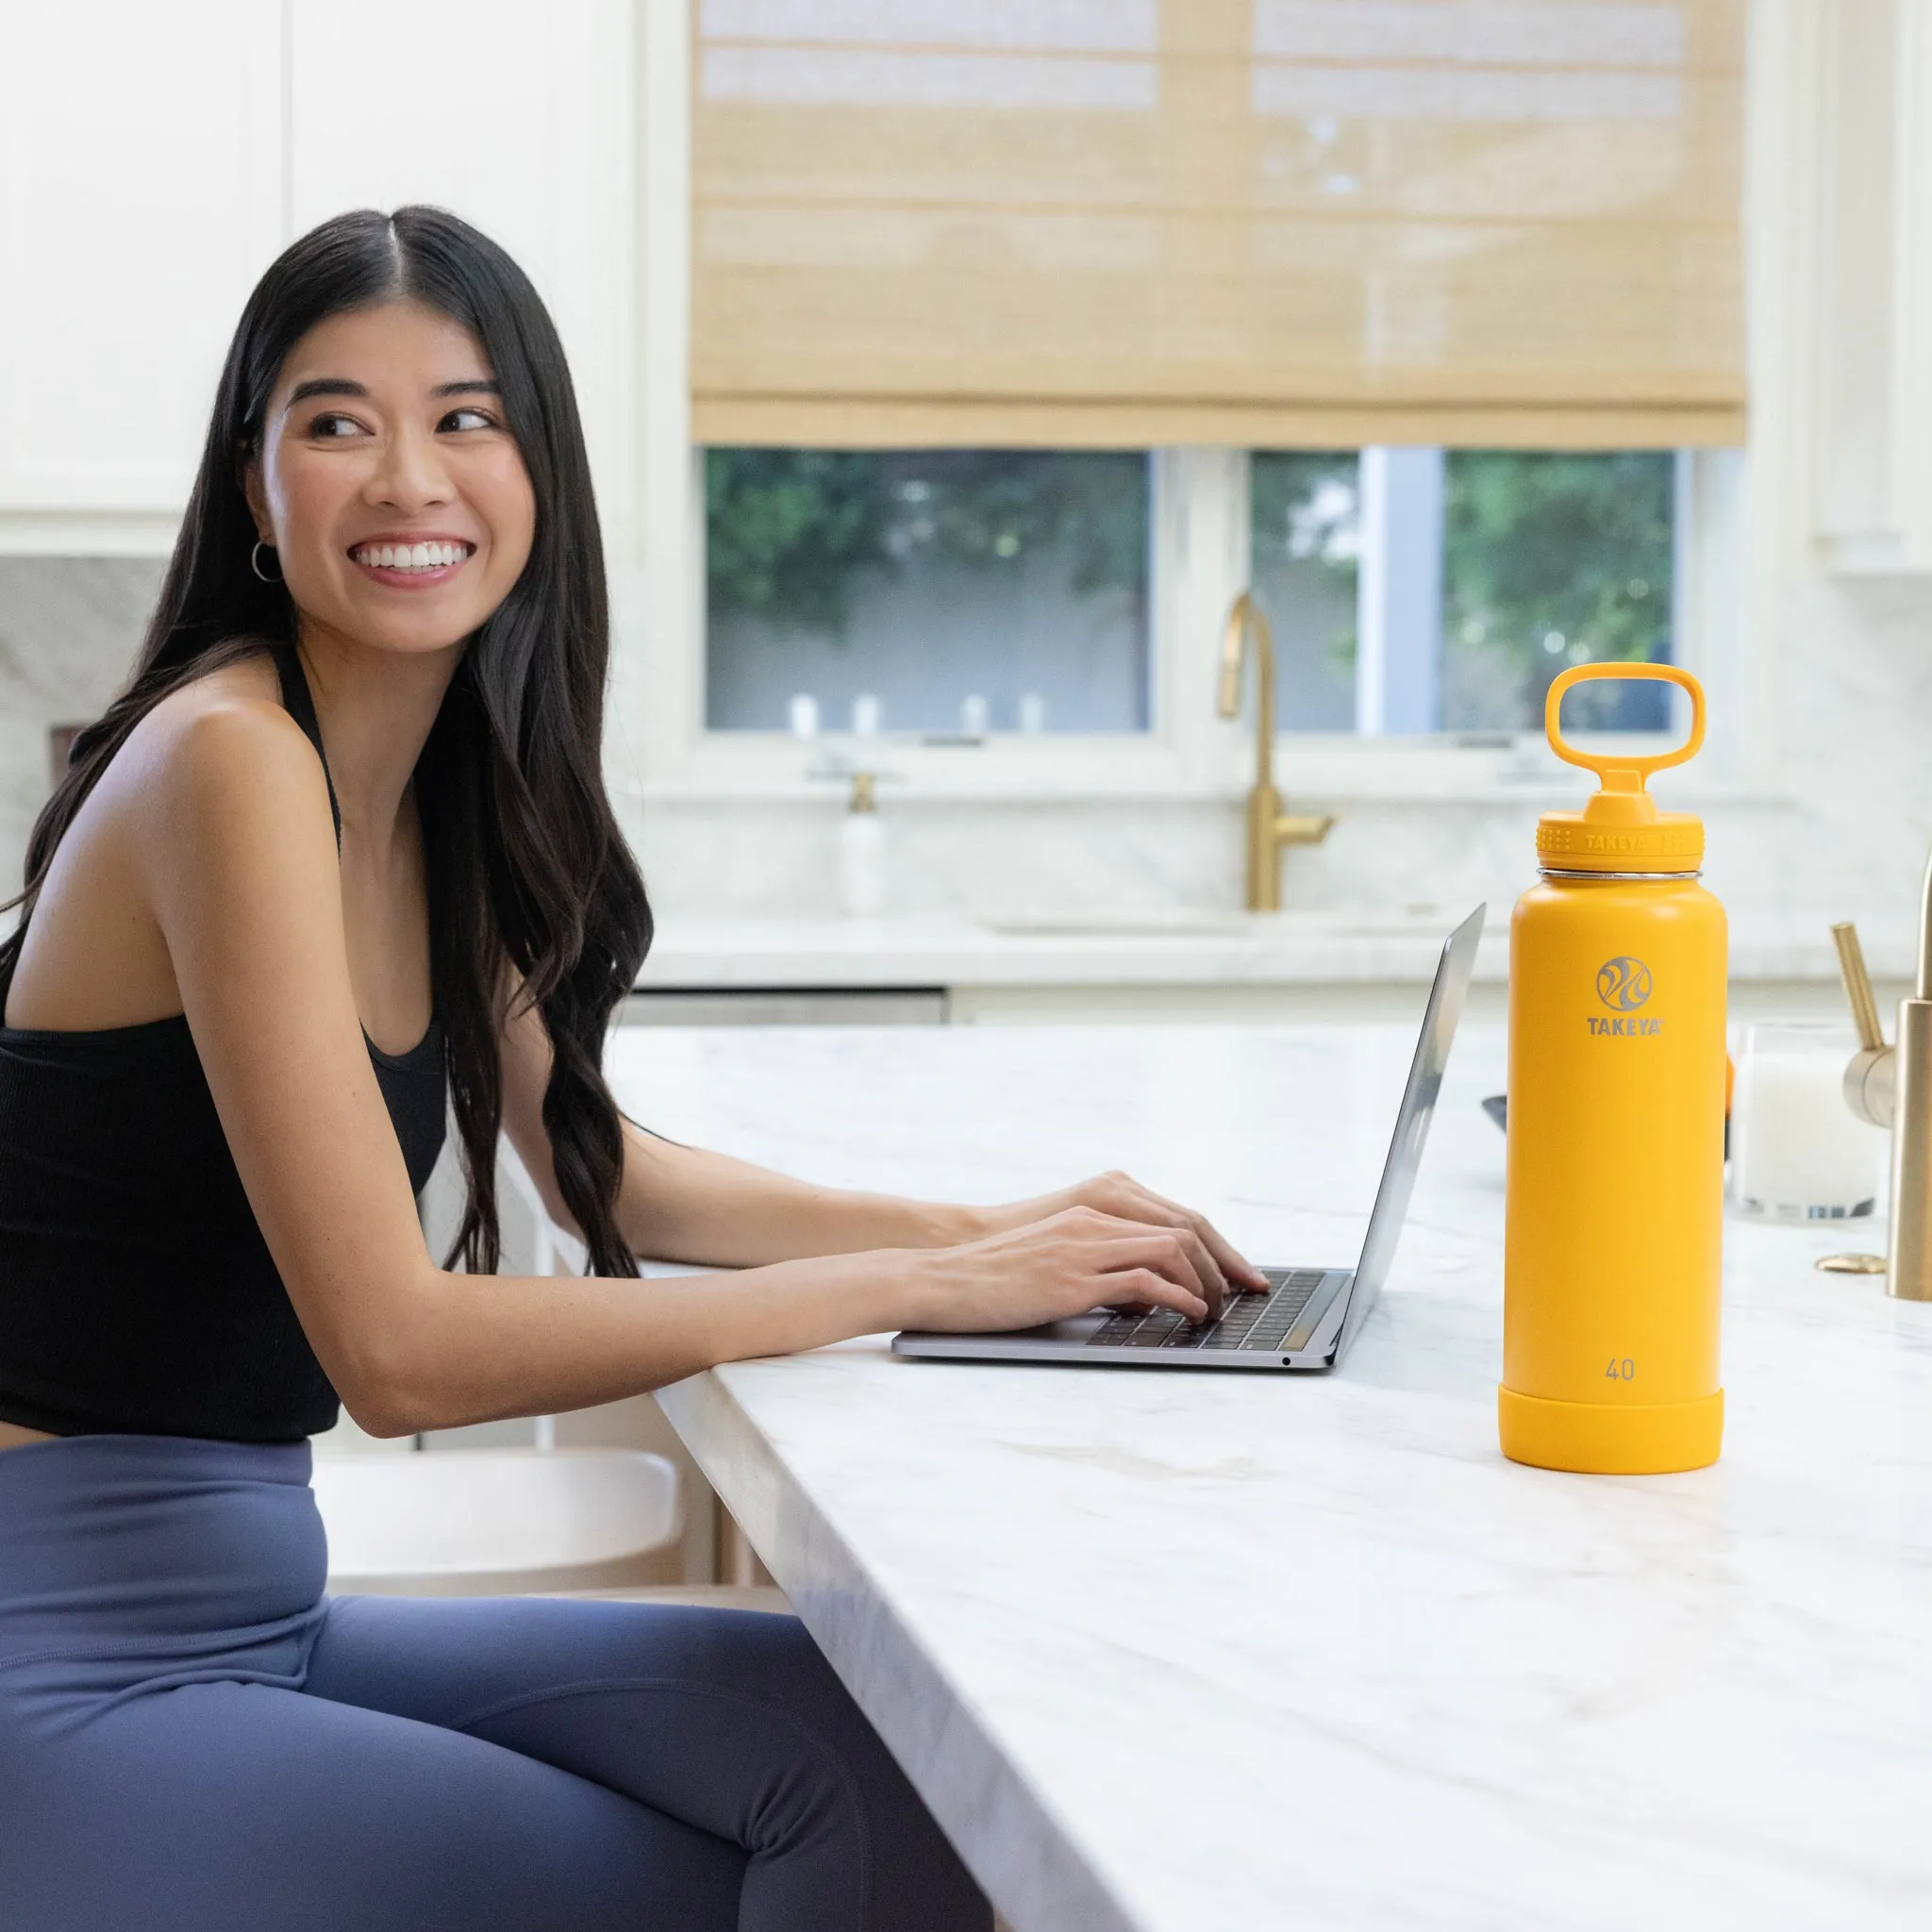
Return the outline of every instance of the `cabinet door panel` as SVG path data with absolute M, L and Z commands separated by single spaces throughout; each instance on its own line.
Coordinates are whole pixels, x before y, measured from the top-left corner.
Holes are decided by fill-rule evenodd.
M 291 0 L 291 208 L 295 233 L 342 209 L 425 202 L 448 208 L 501 242 L 530 275 L 557 322 L 572 364 L 608 535 L 615 551 L 625 544 L 631 509 L 630 356 L 631 302 L 630 8 L 620 0 L 575 0 L 567 7 L 535 8 L 524 0 L 468 0 L 460 9 L 391 0 Z
M 0 508 L 33 511 L 169 511 L 181 508 L 198 458 L 220 361 L 250 285 L 280 243 L 281 199 L 279 25 L 276 10 L 249 0 L 198 0 L 194 6 L 134 5 L 125 0 L 0 0 L 0 67 L 7 103 L 0 116 Z

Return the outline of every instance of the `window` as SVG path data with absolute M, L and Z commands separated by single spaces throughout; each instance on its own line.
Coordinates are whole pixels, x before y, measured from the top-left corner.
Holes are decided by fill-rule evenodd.
M 697 789 L 808 781 L 829 761 L 771 741 L 808 695 L 827 731 L 846 728 L 857 698 L 875 697 L 901 780 L 942 796 L 1222 796 L 1244 766 L 1243 734 L 1214 720 L 1214 659 L 1231 600 L 1251 586 L 1274 622 L 1279 726 L 1306 737 L 1291 771 L 1301 789 L 1516 783 L 1526 761 L 1473 750 L 1534 729 L 1548 679 L 1574 658 L 1677 657 L 1693 634 L 1700 671 L 1735 660 L 1736 461 L 1714 452 L 1741 440 L 1744 400 L 1739 221 L 1744 18 L 1740 0 L 1504 8 L 1469 0 L 1363 6 L 1163 0 L 988 8 L 709 0 L 697 8 L 645 9 L 672 78 L 689 62 L 689 115 L 647 114 L 641 128 L 658 218 L 646 221 L 646 422 L 666 439 L 645 491 L 644 627 L 658 640 L 634 715 L 640 771 Z M 1600 686 L 1576 703 L 1599 729 L 1660 724 L 1668 708 L 1641 688 Z M 1414 758 L 1357 755 L 1372 738 L 1419 740 Z
M 1671 661 L 1675 566 L 1675 457 L 1668 451 L 1553 455 L 1467 451 L 1448 458 L 1443 545 L 1441 724 L 1450 730 L 1541 729 L 1548 687 L 1568 665 L 1599 660 Z M 1657 684 L 1585 686 L 1565 712 L 1578 730 L 1665 730 L 1669 688 Z
M 1287 731 L 1353 730 L 1356 726 L 1358 577 L 1360 537 L 1358 457 L 1350 453 L 1256 452 L 1249 463 L 1251 584 L 1271 624 L 1277 656 L 1277 725 Z
M 982 737 L 991 732 L 1141 733 L 1150 724 L 1150 460 L 1135 453 L 955 450 L 841 451 L 736 447 L 706 451 L 706 718 L 712 731 L 783 730 L 800 699 L 829 728 L 845 728 L 862 699 L 888 731 Z
M 1567 665 L 1598 660 L 1668 661 L 1672 656 L 1678 458 L 1672 452 L 1538 453 L 1407 448 L 1341 453 L 1256 453 L 1249 465 L 1251 579 L 1274 627 L 1279 666 L 1277 724 L 1283 730 L 1381 733 L 1510 733 L 1539 729 L 1548 686 Z M 1607 684 L 1580 691 L 1571 714 L 1576 729 L 1664 730 L 1670 695 L 1662 687 Z
M 1180 707 L 1202 702 L 1198 657 L 1236 590 L 1253 587 L 1276 642 L 1278 730 L 1487 742 L 1541 730 L 1543 698 L 1558 671 L 1580 661 L 1673 659 L 1687 461 L 1673 452 L 1557 453 L 1377 447 L 1361 450 L 1161 453 L 712 447 L 704 454 L 704 727 L 724 740 L 798 729 L 800 707 L 827 733 L 858 728 L 865 716 L 902 745 L 1058 735 L 1122 747 L 1170 742 Z M 1668 691 L 1611 682 L 1579 691 L 1570 714 L 1573 730 L 1662 731 L 1673 717 Z M 1248 535 L 1224 566 L 1185 534 L 1231 525 Z

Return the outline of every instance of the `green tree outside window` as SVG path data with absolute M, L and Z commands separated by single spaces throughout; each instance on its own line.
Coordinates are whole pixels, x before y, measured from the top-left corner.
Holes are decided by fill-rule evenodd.
M 1589 661 L 1667 661 L 1671 656 L 1674 460 L 1670 451 L 1561 454 L 1461 451 L 1448 456 L 1443 606 L 1443 722 L 1445 728 L 1540 728 L 1548 687 L 1568 665 Z M 1663 729 L 1666 697 L 1659 688 L 1611 684 L 1587 687 L 1571 699 L 1565 713 L 1576 729 Z

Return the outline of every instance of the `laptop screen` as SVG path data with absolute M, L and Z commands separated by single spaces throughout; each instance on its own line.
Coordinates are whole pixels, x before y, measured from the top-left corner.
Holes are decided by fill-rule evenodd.
M 1348 1347 L 1376 1299 L 1395 1253 L 1456 1029 L 1464 1006 L 1487 908 L 1479 907 L 1446 941 L 1430 992 L 1424 1018 L 1357 1267 L 1336 1358 Z

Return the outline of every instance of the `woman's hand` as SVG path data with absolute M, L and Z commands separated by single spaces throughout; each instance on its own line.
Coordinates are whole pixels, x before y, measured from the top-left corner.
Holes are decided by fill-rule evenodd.
M 1176 1224 L 1156 1224 L 1148 1217 L 1115 1215 L 1088 1205 L 1073 1205 L 957 1246 L 919 1256 L 920 1326 L 962 1332 L 1023 1328 L 1087 1312 L 1100 1306 L 1172 1307 L 1195 1323 L 1217 1317 L 1230 1290 L 1225 1273 L 1194 1220 L 1176 1210 Z M 1245 1279 L 1256 1273 L 1228 1248 L 1226 1252 Z
M 1205 1253 L 1212 1271 L 1217 1314 L 1221 1298 L 1230 1291 L 1267 1292 L 1270 1286 L 1265 1276 L 1226 1241 L 1206 1217 L 1152 1191 L 1124 1173 L 1111 1172 L 1041 1197 L 979 1211 L 991 1231 L 1005 1231 L 1049 1219 L 1071 1208 L 1091 1208 L 1114 1219 L 1191 1235 Z

